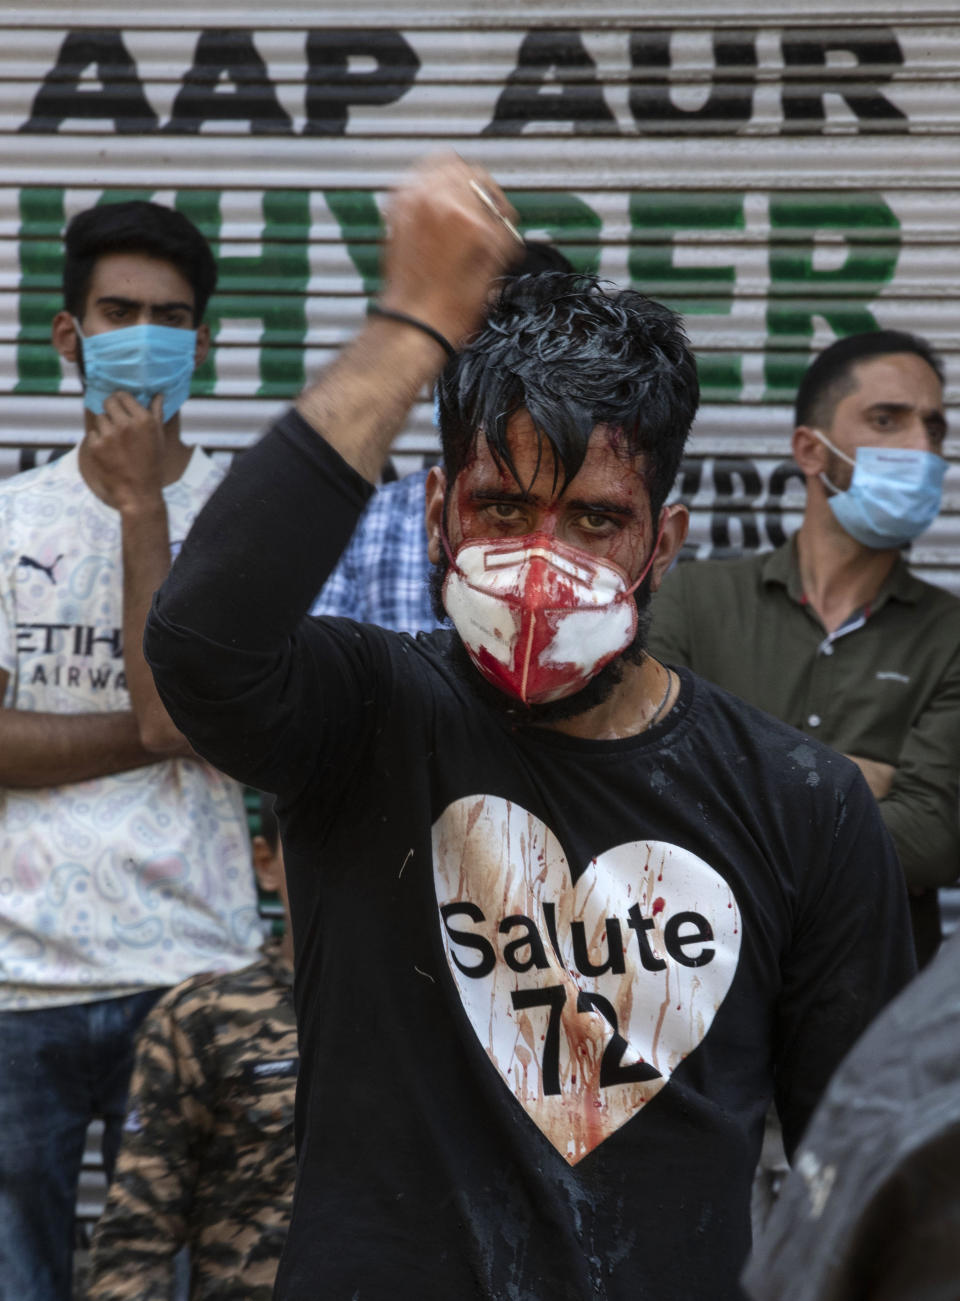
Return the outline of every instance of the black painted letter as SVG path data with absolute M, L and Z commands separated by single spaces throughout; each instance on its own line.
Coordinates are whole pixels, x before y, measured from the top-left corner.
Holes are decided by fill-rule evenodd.
M 756 551 L 760 544 L 757 514 L 753 506 L 763 490 L 759 473 L 754 462 L 746 458 L 716 457 L 713 466 L 713 476 L 715 495 L 710 525 L 712 549 L 710 558 L 726 558 Z M 739 525 L 739 538 L 731 536 L 731 523 L 734 519 Z
M 907 116 L 878 91 L 878 86 L 888 81 L 904 61 L 903 52 L 895 35 L 888 27 L 810 31 L 803 29 L 783 32 L 782 49 L 785 68 L 782 95 L 785 132 L 821 132 L 825 118 L 823 96 L 829 92 L 840 95 L 857 117 L 860 130 L 901 131 L 907 128 Z M 827 56 L 830 51 L 853 53 L 857 62 L 855 67 L 827 67 Z
M 34 100 L 30 119 L 19 128 L 24 132 L 50 132 L 58 130 L 64 119 L 77 118 L 91 120 L 112 119 L 117 133 L 144 133 L 156 130 L 157 116 L 148 103 L 134 61 L 127 50 L 119 29 L 71 31 L 65 37 L 55 66 L 47 75 Z M 80 82 L 83 72 L 94 64 L 101 84 L 101 89 L 81 89 Z
M 341 135 L 346 131 L 349 105 L 385 105 L 399 100 L 412 85 L 420 66 L 420 61 L 409 42 L 396 30 L 324 29 L 309 32 L 307 38 L 306 135 Z M 372 58 L 377 65 L 368 71 L 351 71 L 348 64 L 351 57 Z
M 176 134 L 197 134 L 204 122 L 247 121 L 253 134 L 288 134 L 292 132 L 292 120 L 279 103 L 264 62 L 254 46 L 252 34 L 246 30 L 203 30 L 198 39 L 192 68 L 188 72 L 174 102 L 171 119 L 164 128 L 165 132 Z M 233 86 L 232 91 L 219 89 L 222 74 L 226 74 Z
M 576 134 L 619 134 L 619 129 L 614 115 L 605 101 L 602 88 L 596 77 L 596 65 L 586 49 L 578 32 L 555 29 L 542 29 L 528 33 L 521 44 L 517 64 L 498 100 L 493 119 L 483 130 L 484 135 L 520 135 L 526 125 L 538 122 L 572 122 Z
M 630 108 L 640 130 L 646 132 L 675 132 L 678 126 L 688 123 L 699 131 L 728 134 L 736 133 L 751 118 L 756 65 L 755 33 L 752 29 L 722 30 L 713 31 L 714 75 L 708 98 L 700 108 L 686 110 L 673 103 L 670 92 L 670 33 L 666 31 L 634 31 L 630 37 L 631 81 L 629 95 Z

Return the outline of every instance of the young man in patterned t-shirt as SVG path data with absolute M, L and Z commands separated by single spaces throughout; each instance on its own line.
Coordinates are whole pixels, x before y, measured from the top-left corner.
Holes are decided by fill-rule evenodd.
M 260 938 L 241 789 L 195 756 L 160 704 L 140 649 L 146 608 L 193 518 L 222 476 L 222 469 L 181 438 L 180 409 L 210 339 L 202 317 L 217 276 L 208 242 L 183 215 L 152 203 L 132 202 L 93 208 L 74 217 L 65 235 L 64 308 L 53 320 L 53 344 L 85 381 L 82 438 L 66 456 L 0 484 L 0 994 L 0 1248 L 6 1295 L 44 1300 L 69 1296 L 74 1205 L 87 1125 L 95 1115 L 105 1120 L 104 1163 L 110 1174 L 123 1118 L 135 1030 L 162 990 L 200 971 L 248 964 Z

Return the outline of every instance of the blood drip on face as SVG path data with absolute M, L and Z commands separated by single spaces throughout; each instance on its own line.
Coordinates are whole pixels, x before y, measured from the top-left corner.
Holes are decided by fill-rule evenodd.
M 571 672 L 571 660 L 551 665 L 545 654 L 556 640 L 560 622 L 577 602 L 576 584 L 541 556 L 533 556 L 526 567 L 524 591 L 515 584 L 511 592 L 518 614 L 517 653 L 512 664 L 506 666 L 483 647 L 468 650 L 480 670 L 499 688 L 529 704 L 541 704 L 566 696 L 578 690 L 620 653 L 622 647 L 617 646 L 599 660 L 577 664 L 578 672 Z M 537 689 L 531 689 L 531 669 L 536 671 Z

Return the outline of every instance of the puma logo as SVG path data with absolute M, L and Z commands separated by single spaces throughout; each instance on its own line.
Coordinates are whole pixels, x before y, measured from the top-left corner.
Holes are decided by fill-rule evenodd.
M 21 555 L 18 562 L 18 567 L 29 568 L 35 569 L 44 572 L 47 576 L 52 584 L 56 585 L 56 581 L 53 572 L 56 566 L 63 557 L 61 552 L 49 566 L 43 564 L 26 555 Z

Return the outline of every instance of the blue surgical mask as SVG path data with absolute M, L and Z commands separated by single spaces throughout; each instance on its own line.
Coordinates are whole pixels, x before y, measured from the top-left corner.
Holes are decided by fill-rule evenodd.
M 168 421 L 182 406 L 189 394 L 196 347 L 196 331 L 151 324 L 141 324 L 84 336 L 79 323 L 75 323 L 82 345 L 85 406 L 96 414 L 102 413 L 105 399 L 118 390 L 129 392 L 143 407 L 149 407 L 151 399 L 158 393 L 163 394 L 163 421 Z
M 939 512 L 947 462 L 940 456 L 927 451 L 892 447 L 862 446 L 857 448 L 855 461 L 835 447 L 820 430 L 811 431 L 831 450 L 854 468 L 851 483 L 846 491 L 840 490 L 822 473 L 820 479 L 832 493 L 828 500 L 834 517 L 844 530 L 863 545 L 875 549 L 898 549 L 927 529 Z

